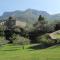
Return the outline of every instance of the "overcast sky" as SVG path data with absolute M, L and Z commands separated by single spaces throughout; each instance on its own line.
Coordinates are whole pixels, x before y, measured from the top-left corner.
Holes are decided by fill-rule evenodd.
M 60 13 L 60 0 L 0 0 L 0 15 L 2 15 L 4 13 L 2 12 L 9 11 L 21 10 L 25 10 L 29 8 L 39 10 L 46 11 L 51 14 L 53 14 Z

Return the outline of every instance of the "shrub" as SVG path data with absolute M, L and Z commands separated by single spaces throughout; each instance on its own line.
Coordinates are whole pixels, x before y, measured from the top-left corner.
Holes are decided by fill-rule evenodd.
M 44 34 L 46 35 L 38 36 L 37 39 L 38 43 L 47 44 L 51 45 L 52 44 L 54 43 L 54 40 L 51 40 L 48 34 Z
M 27 38 L 25 38 L 19 35 L 16 35 L 15 39 L 13 43 L 16 44 L 18 44 L 23 45 L 31 43 L 29 42 L 31 41 Z

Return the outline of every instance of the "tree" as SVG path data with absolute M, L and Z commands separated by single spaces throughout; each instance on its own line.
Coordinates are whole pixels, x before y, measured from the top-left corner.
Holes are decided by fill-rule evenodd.
M 46 32 L 46 28 L 45 30 L 46 26 L 46 24 L 47 24 L 44 18 L 45 17 L 43 17 L 40 15 L 37 22 L 32 26 L 34 26 L 34 30 L 30 32 L 29 33 L 29 37 L 31 40 L 31 42 L 36 43 L 37 41 L 37 39 L 35 39 L 39 36 L 40 36 Z
M 58 22 L 57 24 L 56 22 L 55 30 L 60 30 L 60 22 Z
M 43 16 L 42 18 L 41 14 L 38 19 L 38 22 L 34 24 L 35 29 L 39 31 L 43 31 L 43 33 L 46 26 L 47 23 L 46 22 L 44 18 Z
M 44 20 L 44 16 L 43 18 L 41 14 L 38 19 L 39 22 L 40 20 L 40 22 Z
M 14 34 L 13 29 L 15 25 L 15 19 L 12 18 L 14 17 L 9 17 L 7 21 L 6 19 L 5 25 L 6 27 L 5 32 L 4 30 L 6 40 L 10 41 L 9 42 L 9 43 L 13 43 L 13 38 L 14 40 L 13 35 Z

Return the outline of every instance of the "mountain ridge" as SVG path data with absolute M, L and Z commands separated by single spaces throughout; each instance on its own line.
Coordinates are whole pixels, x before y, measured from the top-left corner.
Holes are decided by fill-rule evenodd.
M 36 22 L 38 19 L 39 15 L 45 16 L 44 17 L 48 20 L 60 20 L 60 14 L 56 14 L 52 15 L 48 13 L 45 11 L 40 11 L 33 9 L 28 9 L 24 11 L 18 10 L 10 12 L 4 12 L 2 16 L 0 16 L 0 20 L 3 20 L 9 17 L 10 16 L 15 16 L 17 20 L 19 20 L 27 22 Z

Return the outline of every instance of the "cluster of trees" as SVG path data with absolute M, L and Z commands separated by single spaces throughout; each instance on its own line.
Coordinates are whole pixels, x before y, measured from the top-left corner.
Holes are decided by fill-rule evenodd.
M 40 15 L 37 22 L 33 24 L 33 27 L 29 30 L 29 28 L 27 28 L 28 30 L 25 29 L 25 28 L 15 27 L 14 24 L 16 23 L 11 23 L 11 21 L 9 26 L 9 22 L 8 25 L 6 25 L 5 29 L 6 27 L 8 28 L 4 30 L 4 28 L 1 28 L 0 26 L 0 36 L 4 36 L 6 40 L 10 41 L 7 43 L 14 43 L 14 41 L 19 43 L 22 44 L 27 43 L 25 44 L 34 43 L 43 43 L 50 44 L 54 42 L 48 38 L 50 37 L 47 35 L 49 34 L 45 35 L 46 33 L 50 33 L 60 29 L 60 22 L 48 23 L 48 21 L 46 21 L 44 17 Z M 8 21 L 12 20 L 12 17 L 9 17 Z M 10 26 L 11 24 L 12 26 Z M 14 21 L 15 21 L 15 20 L 14 19 Z M 12 24 L 13 24 L 14 25 L 12 25 Z
M 49 22 L 45 20 L 43 16 L 40 15 L 37 22 L 34 24 L 34 31 L 33 29 L 30 33 L 29 31 L 30 38 L 32 43 L 41 43 L 51 45 L 55 44 L 55 40 L 51 40 L 49 36 L 50 35 L 46 33 L 51 33 L 57 30 L 60 30 L 60 22 L 55 22 L 55 21 L 52 23 L 47 23 Z

